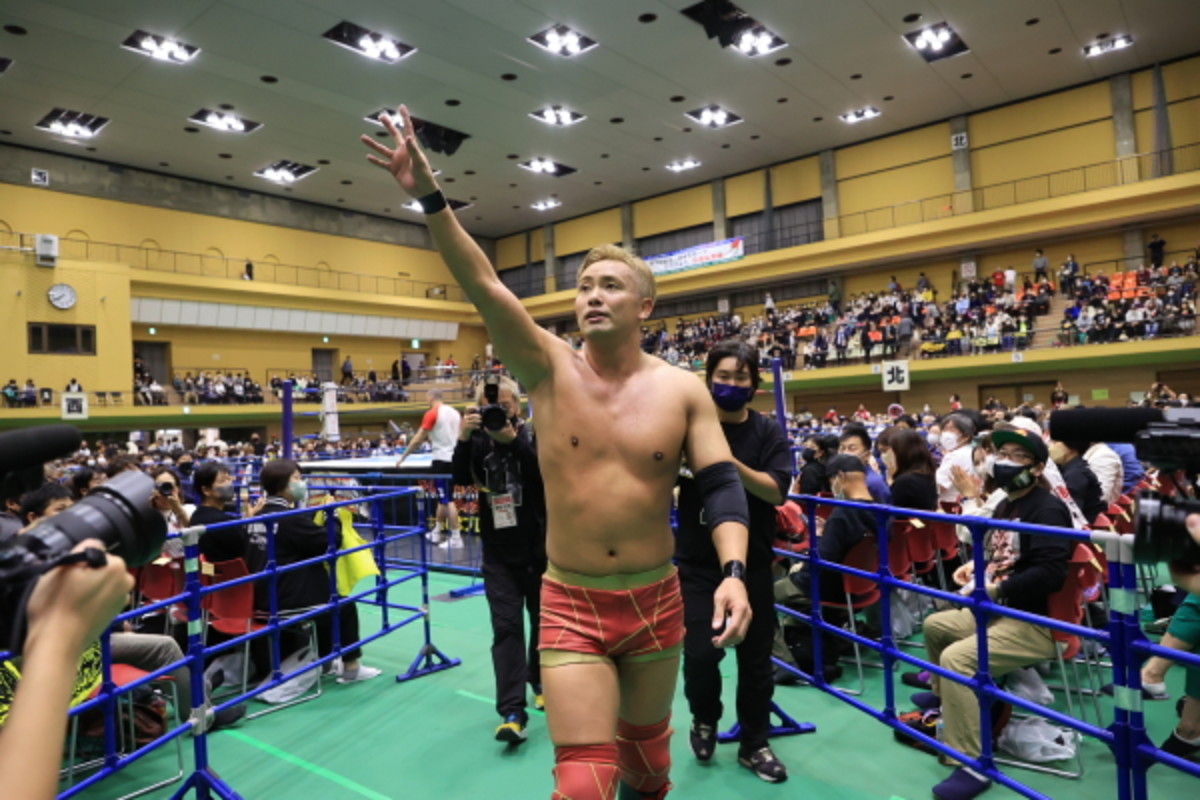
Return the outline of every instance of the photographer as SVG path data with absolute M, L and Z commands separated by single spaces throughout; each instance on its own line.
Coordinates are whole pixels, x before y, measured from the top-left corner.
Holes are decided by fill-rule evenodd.
M 124 604 L 134 582 L 121 558 L 109 554 L 103 567 L 95 569 L 82 564 L 63 565 L 38 578 L 26 609 L 28 628 L 21 664 L 22 680 L 18 683 L 9 713 L 0 732 L 0 775 L 4 775 L 4 796 L 26 800 L 49 800 L 56 795 L 62 747 L 67 731 L 67 714 L 81 654 L 95 642 Z M 93 548 L 102 551 L 105 545 L 94 538 L 79 543 L 72 552 Z
M 523 425 L 518 385 L 506 376 L 478 386 L 475 402 L 484 407 L 467 409 L 453 454 L 452 467 L 455 486 L 475 485 L 480 489 L 479 516 L 482 547 L 482 573 L 493 633 L 491 650 L 496 684 L 497 710 L 503 721 L 495 730 L 496 740 L 512 744 L 525 741 L 527 721 L 525 682 L 533 688 L 536 708 L 542 707 L 540 673 L 537 649 L 541 577 L 546 568 L 544 491 L 531 426 Z M 530 634 L 526 643 L 523 614 L 528 614 Z M 490 425 L 484 425 L 485 412 Z

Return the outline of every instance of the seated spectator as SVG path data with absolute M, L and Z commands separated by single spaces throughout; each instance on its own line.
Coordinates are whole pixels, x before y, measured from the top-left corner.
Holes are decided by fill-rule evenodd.
M 155 483 L 155 491 L 151 497 L 151 505 L 163 515 L 167 524 L 168 538 L 164 545 L 164 552 L 174 558 L 183 558 L 183 540 L 178 536 L 190 523 L 190 516 L 195 507 L 184 503 L 179 476 L 171 466 L 160 465 L 150 469 L 150 475 Z
M 27 379 L 23 391 L 23 402 L 26 407 L 36 407 L 38 404 L 38 394 L 36 386 L 33 379 Z
M 937 511 L 938 494 L 934 476 L 935 470 L 930 451 L 921 436 L 909 428 L 897 426 L 886 430 L 887 438 L 882 433 L 878 441 L 881 459 L 886 467 L 891 480 L 891 505 L 901 508 L 929 511 Z
M 281 567 L 325 554 L 328 546 L 328 534 L 307 513 L 279 519 L 274 528 L 276 563 Z M 260 477 L 263 492 L 266 498 L 256 516 L 276 513 L 307 505 L 307 487 L 296 463 L 287 459 L 277 459 L 264 464 Z M 327 604 L 330 598 L 329 575 L 325 563 L 315 563 L 303 568 L 280 574 L 276 580 L 279 611 L 294 611 Z M 345 648 L 342 653 L 342 670 L 338 683 L 362 681 L 378 676 L 381 670 L 361 664 L 362 650 L 355 643 L 359 638 L 359 623 L 356 603 L 345 603 L 338 607 L 340 637 Z M 323 656 L 333 652 L 331 615 L 327 612 L 315 617 L 319 654 Z M 269 612 L 269 581 L 263 579 L 255 583 L 255 605 L 259 612 Z M 263 551 L 258 556 L 265 564 L 266 527 L 260 524 L 250 526 L 250 545 Z
M 813 434 L 804 439 L 801 454 L 803 464 L 792 488 L 792 493 L 811 495 L 830 493 L 831 489 L 826 467 L 828 460 L 837 453 L 839 444 L 837 437 L 827 434 Z
M 1083 513 L 1085 519 L 1089 525 L 1094 525 L 1097 517 L 1107 511 L 1108 503 L 1103 500 L 1099 482 L 1082 454 L 1088 449 L 1089 443 L 1075 442 L 1051 441 L 1049 449 L 1050 457 L 1058 466 L 1068 491 L 1075 503 Z
M 1064 538 L 991 530 L 986 536 L 987 573 L 983 576 L 973 576 L 973 561 L 960 566 L 954 576 L 965 592 L 974 587 L 974 577 L 983 580 L 988 595 L 996 602 L 1034 615 L 1048 615 L 1047 598 L 1063 587 L 1072 543 Z M 1041 476 L 1049 457 L 1041 438 L 1025 431 L 995 431 L 990 436 L 997 455 L 992 474 L 1006 496 L 995 512 L 994 518 L 1047 526 L 1071 528 L 1071 517 L 1065 505 L 1044 486 Z M 969 687 L 931 675 L 932 691 L 913 694 L 912 702 L 922 709 L 941 708 L 941 742 L 974 759 L 981 754 L 978 701 Z M 1056 657 L 1056 646 L 1048 628 L 998 615 L 990 617 L 987 629 L 989 661 L 987 669 L 994 679 L 1019 668 Z M 967 678 L 977 673 L 977 624 L 972 609 L 963 608 L 938 612 L 924 620 L 926 659 Z M 951 776 L 933 788 L 933 795 L 942 800 L 971 800 L 990 787 L 990 780 L 942 756 L 941 763 L 956 767 Z
M 968 414 L 961 411 L 949 414 L 942 420 L 940 434 L 936 444 L 943 457 L 935 475 L 939 502 L 950 503 L 959 502 L 959 493 L 952 480 L 952 470 L 956 466 L 969 471 L 973 465 L 972 453 L 973 447 L 973 440 L 978 431 L 978 427 L 974 419 Z
M 72 377 L 64 389 L 65 392 L 80 392 L 84 391 L 83 386 L 74 378 Z
M 871 437 L 864 426 L 856 424 L 844 425 L 839 441 L 839 454 L 850 455 L 860 460 L 864 467 L 866 484 L 874 501 L 886 505 L 890 504 L 891 494 L 887 484 L 872 463 L 873 459 L 871 447 Z

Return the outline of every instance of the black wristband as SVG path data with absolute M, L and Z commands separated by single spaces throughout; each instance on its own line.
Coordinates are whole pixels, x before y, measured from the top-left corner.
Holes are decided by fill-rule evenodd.
M 728 578 L 734 578 L 745 581 L 745 565 L 742 561 L 736 560 L 731 560 L 724 563 L 723 568 L 723 577 Z
M 421 206 L 423 213 L 427 215 L 439 212 L 448 206 L 445 196 L 440 189 L 417 199 L 417 203 Z

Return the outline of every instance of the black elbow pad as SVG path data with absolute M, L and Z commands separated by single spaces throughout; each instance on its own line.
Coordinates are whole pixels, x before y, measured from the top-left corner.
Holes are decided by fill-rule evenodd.
M 723 522 L 737 522 L 749 528 L 749 513 L 745 492 L 735 466 L 730 462 L 717 462 L 695 473 L 695 479 L 703 500 L 706 521 L 710 531 Z

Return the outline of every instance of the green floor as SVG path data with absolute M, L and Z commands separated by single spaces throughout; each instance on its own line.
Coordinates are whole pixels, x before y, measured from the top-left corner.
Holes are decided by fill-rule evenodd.
M 489 659 L 490 631 L 482 595 L 447 603 L 444 593 L 466 581 L 439 575 L 431 577 L 431 593 L 443 595 L 433 603 L 434 643 L 447 654 L 464 660 L 460 667 L 399 685 L 388 676 L 406 669 L 420 646 L 420 626 L 407 627 L 368 646 L 366 662 L 384 669 L 386 674 L 368 683 L 344 687 L 326 681 L 324 697 L 209 736 L 210 763 L 243 798 L 321 798 L 329 800 L 473 799 L 508 800 L 550 797 L 552 752 L 541 716 L 535 713 L 527 743 L 508 751 L 491 739 L 497 719 L 492 708 L 493 685 Z M 800 798 L 808 800 L 882 800 L 930 798 L 930 787 L 949 773 L 931 757 L 893 742 L 891 731 L 829 695 L 811 688 L 790 687 L 777 690 L 776 699 L 794 717 L 817 724 L 818 733 L 775 739 L 773 745 L 792 777 L 782 785 L 768 785 L 736 765 L 735 745 L 722 745 L 711 766 L 700 766 L 692 758 L 684 734 L 674 736 L 673 800 Z M 1116 798 L 1114 760 L 1102 745 L 1086 742 L 1087 776 L 1076 782 L 1013 769 L 1015 778 L 1053 798 Z M 80 796 L 92 800 L 114 798 L 167 771 L 174 761 L 169 749 L 159 751 Z M 1200 796 L 1200 781 L 1158 765 L 1151 773 L 1150 798 L 1192 798 Z M 1174 721 L 1174 701 L 1148 704 L 1148 726 L 1156 742 L 1162 740 Z M 882 696 L 881 672 L 870 672 L 867 701 L 879 706 Z M 685 732 L 689 714 L 680 690 L 675 706 L 676 728 Z M 1167 681 L 1173 697 L 1180 696 L 1183 673 L 1175 668 Z M 985 796 L 993 800 L 1019 796 L 995 787 Z M 363 630 L 378 621 L 372 610 L 362 610 Z M 146 796 L 158 800 L 171 796 L 172 788 Z M 415 596 L 416 587 L 400 589 L 399 597 Z

